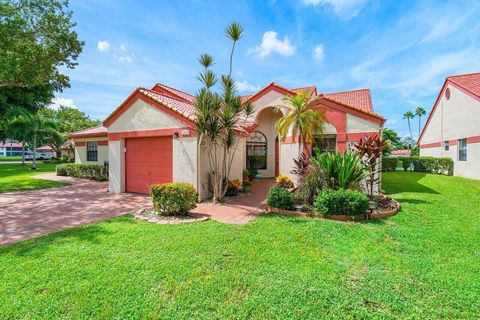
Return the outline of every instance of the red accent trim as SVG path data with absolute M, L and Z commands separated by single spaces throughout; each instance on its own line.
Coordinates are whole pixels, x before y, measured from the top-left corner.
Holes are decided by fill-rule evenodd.
M 440 142 L 434 142 L 436 143 L 432 143 L 420 145 L 420 148 L 423 149 L 430 148 L 441 147 L 442 145 L 442 143 Z
M 130 131 L 111 133 L 108 135 L 109 141 L 117 141 L 121 138 L 146 137 L 165 136 L 172 136 L 176 133 L 178 133 L 180 137 L 193 137 L 197 135 L 195 131 L 188 127 L 183 127 L 181 128 L 157 129 L 150 130 Z M 185 136 L 180 132 L 183 130 L 189 130 L 190 134 Z
M 97 141 L 97 145 L 100 146 L 108 146 L 108 140 L 104 140 L 100 141 Z
M 434 105 L 429 115 L 418 140 L 418 144 L 420 145 L 421 140 L 429 124 L 432 117 L 432 116 L 437 108 L 441 98 L 443 96 L 448 84 L 452 85 L 452 86 L 468 95 L 477 100 L 480 101 L 480 97 L 477 96 L 461 87 L 457 84 L 453 82 L 448 78 L 446 78 L 444 83 L 438 95 Z
M 321 96 L 322 97 L 313 102 L 312 108 L 321 109 L 325 107 L 328 109 L 333 109 L 344 112 L 363 119 L 374 123 L 378 125 L 382 125 L 385 121 L 385 119 L 379 115 L 372 113 L 346 105 L 340 103 L 329 99 L 325 97 Z M 322 110 L 326 113 L 328 111 Z M 334 125 L 330 120 L 329 122 Z
M 347 141 L 350 142 L 358 142 L 361 138 L 365 137 L 369 138 L 374 136 L 378 136 L 381 134 L 378 132 L 366 132 L 362 133 L 347 133 Z
M 277 137 L 275 140 L 275 176 L 277 177 L 279 174 L 279 141 Z
M 449 140 L 449 146 L 453 146 L 458 144 L 458 141 L 456 140 Z
M 476 143 L 480 143 L 480 136 L 471 136 L 473 137 L 468 137 L 467 140 L 467 144 Z
M 292 91 L 277 84 L 273 82 L 271 82 L 271 83 L 250 97 L 247 101 L 252 102 L 257 100 L 267 94 L 268 92 L 273 91 L 286 95 L 294 95 L 296 94 Z
M 75 147 L 79 147 L 86 146 L 86 142 L 84 141 L 78 141 L 80 142 L 75 141 L 75 143 L 74 141 Z
M 161 111 L 185 124 L 188 126 L 195 126 L 193 121 L 178 113 L 168 107 L 149 97 L 141 93 L 139 89 L 148 90 L 141 88 L 137 88 L 127 99 L 104 120 L 103 125 L 108 128 L 112 123 L 116 120 L 129 108 L 139 99 L 155 107 Z

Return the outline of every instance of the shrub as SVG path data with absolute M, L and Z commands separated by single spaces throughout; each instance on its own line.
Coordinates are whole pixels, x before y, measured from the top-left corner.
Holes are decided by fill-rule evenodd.
M 320 153 L 311 159 L 312 166 L 318 167 L 322 169 L 327 187 L 334 189 L 345 188 L 345 189 L 352 188 L 358 188 L 360 182 L 366 178 L 369 172 L 368 168 L 362 162 L 362 158 L 354 152 L 349 151 L 342 154 L 338 152 L 332 153 Z
M 299 182 L 298 187 L 295 193 L 296 199 L 301 203 L 309 205 L 313 205 L 315 199 L 319 191 L 324 188 L 326 183 L 325 178 L 324 172 L 320 166 L 316 163 L 312 163 L 311 167 L 307 175 Z
M 307 176 L 310 170 L 310 158 L 307 153 L 302 152 L 298 157 L 293 159 L 294 163 L 294 168 L 289 172 L 292 174 L 296 177 L 297 183 L 297 185 L 301 183 L 303 179 Z
M 397 167 L 398 163 L 398 159 L 394 157 L 383 157 L 382 160 L 382 170 L 385 171 L 395 171 Z
M 294 199 L 293 194 L 286 189 L 277 187 L 272 187 L 269 191 L 266 201 L 268 206 L 280 209 L 287 210 L 295 210 Z
M 402 165 L 404 171 L 409 171 L 407 170 L 411 169 L 413 162 L 413 157 L 400 157 L 397 159 L 399 159 Z
M 168 216 L 173 215 L 186 215 L 191 210 L 196 207 L 196 205 L 198 198 L 198 194 L 192 184 L 178 182 L 174 183 L 156 184 L 151 186 L 151 194 L 154 210 L 160 214 Z
M 315 211 L 327 215 L 340 215 L 344 214 L 349 215 L 357 215 L 366 213 L 369 203 L 368 197 L 363 193 L 353 190 L 337 189 L 339 190 L 325 189 L 319 193 L 315 201 Z
M 242 184 L 240 180 L 238 179 L 233 179 L 235 180 L 230 180 L 228 181 L 228 185 L 226 193 L 226 196 L 236 196 L 241 189 L 242 188 Z
M 58 176 L 68 176 L 93 180 L 102 181 L 108 181 L 108 172 L 107 168 L 103 165 L 97 164 L 79 164 L 67 163 L 65 164 L 60 164 L 56 166 L 56 171 Z
M 277 186 L 281 188 L 289 189 L 294 187 L 294 185 L 291 179 L 287 176 L 279 175 L 278 177 L 277 175 L 276 182 Z

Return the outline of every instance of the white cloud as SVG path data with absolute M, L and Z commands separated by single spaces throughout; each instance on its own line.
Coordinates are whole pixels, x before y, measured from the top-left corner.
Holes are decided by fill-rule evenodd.
M 255 47 L 248 50 L 248 54 L 253 54 L 260 58 L 264 58 L 268 56 L 273 53 L 277 53 L 284 56 L 289 56 L 293 55 L 296 49 L 296 46 L 292 45 L 289 39 L 286 37 L 282 40 L 277 39 L 277 32 L 273 31 L 268 31 L 264 33 L 261 44 Z
M 51 108 L 56 110 L 57 109 L 61 106 L 76 108 L 77 108 L 73 99 L 71 99 L 59 97 L 60 98 L 55 98 L 53 99 L 51 104 L 50 107 Z
M 242 81 L 238 81 L 235 83 L 236 87 L 239 92 L 254 92 L 259 90 L 260 88 L 258 85 L 256 86 L 247 82 L 246 80 Z
M 126 52 L 128 51 L 126 45 L 122 43 L 121 45 L 120 43 L 119 50 L 121 52 Z
M 110 48 L 110 43 L 108 41 L 104 40 L 105 41 L 98 41 L 97 44 L 97 50 L 100 52 L 107 52 Z
M 366 4 L 368 0 L 303 0 L 303 3 L 307 5 L 317 6 L 318 5 L 329 6 L 333 8 L 334 13 L 343 19 L 350 19 L 358 15 L 358 14 Z
M 114 57 L 118 62 L 125 63 L 131 63 L 133 60 L 132 56 L 128 55 L 124 55 L 118 56 L 115 55 Z
M 322 62 L 325 56 L 324 47 L 324 45 L 323 44 L 319 44 L 315 46 L 313 50 L 313 57 L 318 63 Z

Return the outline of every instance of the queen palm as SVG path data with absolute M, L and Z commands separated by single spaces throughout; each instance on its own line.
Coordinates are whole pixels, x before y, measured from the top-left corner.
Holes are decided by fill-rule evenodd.
M 409 111 L 408 111 L 404 113 L 403 118 L 407 120 L 410 134 L 410 137 L 412 137 L 412 133 L 410 120 L 414 118 L 415 116 L 413 112 Z
M 11 130 L 22 131 L 24 134 L 24 139 L 31 143 L 33 149 L 32 170 L 36 170 L 36 150 L 38 142 L 44 141 L 44 136 L 51 134 L 57 135 L 56 127 L 56 123 L 50 119 L 46 118 L 38 113 L 33 114 L 22 108 L 12 108 L 7 114 L 13 118 L 8 124 L 8 128 Z
M 318 98 L 313 96 L 306 91 L 301 91 L 294 95 L 288 95 L 283 98 L 286 107 L 280 106 L 275 109 L 280 112 L 282 109 L 286 109 L 287 113 L 278 120 L 275 125 L 275 129 L 282 142 L 284 142 L 289 134 L 294 138 L 298 137 L 299 141 L 299 151 L 308 144 L 312 143 L 314 135 L 322 134 L 325 117 L 323 113 L 312 109 L 311 104 Z M 307 147 L 307 154 L 310 155 L 310 151 Z
M 421 129 L 421 117 L 425 115 L 426 115 L 426 111 L 423 107 L 419 106 L 420 107 L 417 107 L 415 111 L 415 115 L 418 116 L 419 123 L 418 132 L 418 137 L 420 137 Z

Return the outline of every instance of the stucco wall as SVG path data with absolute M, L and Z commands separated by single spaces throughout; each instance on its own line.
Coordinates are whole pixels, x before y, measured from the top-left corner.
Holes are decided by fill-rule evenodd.
M 437 107 L 435 110 L 420 142 L 421 146 L 434 143 L 442 145 L 439 147 L 421 147 L 420 152 L 420 156 L 449 157 L 454 160 L 454 175 L 478 179 L 480 179 L 480 147 L 480 143 L 467 143 L 467 161 L 458 161 L 458 140 L 476 136 L 480 136 L 480 127 L 477 120 L 480 119 L 480 101 L 461 91 L 451 84 L 447 84 L 446 88 L 441 94 Z M 449 141 L 449 150 L 445 150 L 444 145 L 444 141 Z M 448 87 L 450 91 L 450 97 L 448 100 L 445 93 Z
M 297 158 L 299 153 L 299 143 L 290 143 L 288 144 L 280 144 L 280 166 L 279 173 L 282 175 L 289 176 L 295 182 L 295 178 L 290 172 L 294 167 L 294 158 Z
M 98 138 L 89 138 L 75 139 L 75 163 L 88 164 L 102 164 L 106 161 L 109 161 L 108 149 L 108 145 L 97 145 L 97 161 L 87 161 L 87 149 L 86 142 L 90 141 L 94 141 L 98 142 L 103 141 L 103 143 L 108 142 L 108 139 L 105 137 L 100 137 Z M 78 146 L 79 141 L 81 143 L 85 143 L 85 146 Z
M 116 193 L 125 192 L 125 146 L 124 139 L 117 141 L 109 141 L 109 158 L 112 159 L 109 163 L 109 191 Z
M 196 189 L 197 187 L 197 138 L 195 137 L 190 137 L 186 138 L 181 138 L 173 139 L 173 182 L 184 182 L 191 183 Z
M 131 131 L 146 130 L 162 129 L 183 127 L 183 124 L 140 99 L 139 99 L 108 127 L 108 133 Z
M 380 128 L 380 126 L 379 125 L 364 119 L 355 116 L 347 113 L 346 115 L 347 129 L 347 133 L 356 133 L 375 132 L 379 132 Z

